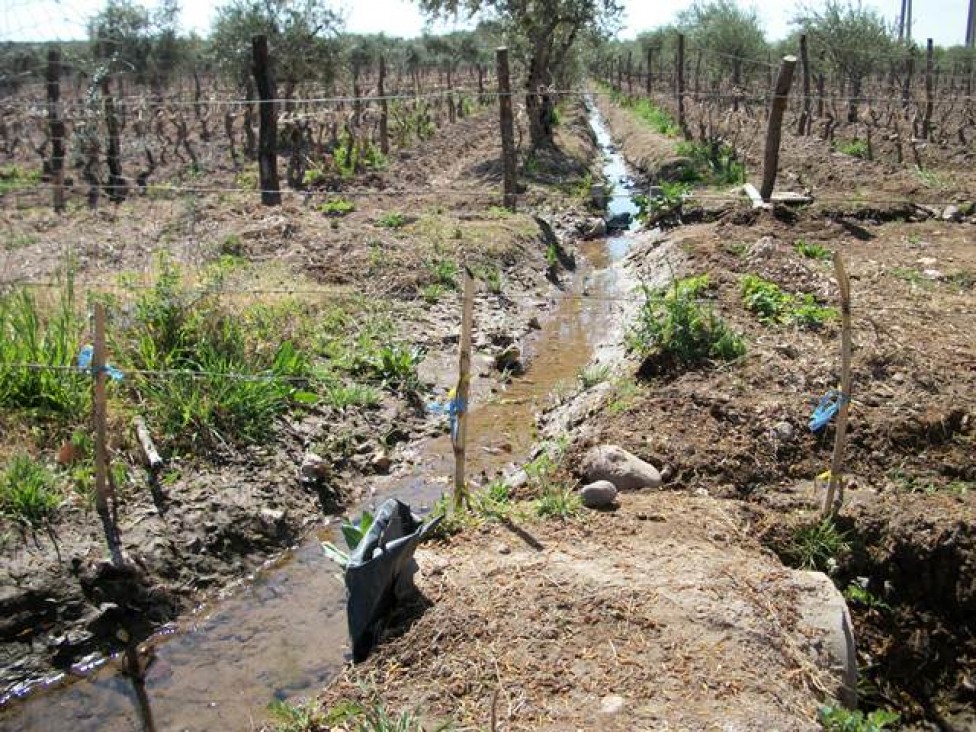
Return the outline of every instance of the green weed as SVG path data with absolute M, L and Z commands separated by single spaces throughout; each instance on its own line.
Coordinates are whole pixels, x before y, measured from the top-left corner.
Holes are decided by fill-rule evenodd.
M 852 603 L 863 607 L 887 612 L 891 610 L 890 606 L 872 593 L 867 588 L 863 587 L 859 584 L 852 582 L 844 589 L 843 594 L 846 600 Z
M 819 244 L 805 241 L 806 240 L 797 240 L 794 245 L 794 250 L 804 258 L 813 259 L 820 261 L 826 261 L 831 259 L 833 255 L 830 249 Z
M 628 334 L 627 339 L 629 347 L 642 356 L 658 355 L 687 367 L 709 359 L 722 360 L 734 360 L 744 355 L 746 347 L 742 338 L 728 327 L 723 319 L 714 313 L 710 306 L 701 303 L 696 299 L 708 284 L 707 275 L 675 281 L 671 287 L 666 289 L 643 288 L 644 301 L 639 312 L 637 321 Z
M 13 457 L 7 466 L 0 474 L 0 512 L 14 520 L 35 528 L 49 522 L 61 502 L 62 496 L 57 488 L 55 476 L 47 467 L 27 454 L 18 454 Z
M 589 389 L 607 380 L 610 372 L 609 366 L 605 364 L 595 364 L 582 368 L 578 375 L 579 381 L 584 389 Z
M 492 264 L 483 264 L 472 267 L 472 274 L 478 279 L 484 282 L 487 290 L 493 294 L 501 294 L 503 285 L 502 274 L 499 268 Z
M 385 157 L 377 146 L 368 138 L 356 140 L 350 137 L 349 133 L 343 133 L 339 138 L 338 144 L 333 153 L 333 161 L 335 169 L 344 179 L 369 170 L 380 170 L 386 167 L 387 162 Z
M 660 193 L 650 197 L 640 194 L 634 196 L 634 201 L 638 207 L 637 218 L 646 225 L 668 220 L 680 215 L 681 209 L 685 199 L 691 192 L 690 186 L 684 182 L 662 182 L 660 186 Z
M 639 119 L 657 133 L 670 137 L 677 137 L 681 131 L 676 122 L 662 109 L 649 100 L 641 98 L 629 98 L 618 93 L 613 93 L 613 101 L 627 108 Z
M 407 221 L 406 217 L 402 214 L 398 212 L 389 212 L 382 215 L 375 221 L 376 225 L 383 228 L 398 229 L 406 225 Z
M 795 527 L 793 534 L 788 544 L 784 549 L 784 558 L 788 565 L 798 568 L 814 570 L 829 573 L 835 568 L 839 557 L 848 551 L 850 547 L 845 533 L 840 530 L 830 518 L 825 518 L 815 522 L 802 524 Z
M 0 166 L 0 194 L 2 194 L 36 186 L 40 181 L 41 175 L 39 170 L 27 170 L 15 164 Z
M 935 189 L 945 189 L 950 187 L 950 183 L 947 177 L 935 171 L 927 170 L 915 165 L 914 170 L 920 181 L 927 187 Z
M 794 295 L 784 292 L 777 284 L 752 274 L 748 274 L 743 277 L 740 287 L 745 308 L 758 315 L 761 321 L 767 324 L 794 324 L 801 327 L 815 329 L 838 317 L 837 309 L 817 304 L 813 295 L 808 293 Z
M 319 728 L 326 723 L 325 715 L 317 703 L 311 702 L 307 704 L 294 705 L 286 701 L 276 699 L 269 704 L 267 708 L 272 720 L 274 732 L 310 732 Z
M 329 406 L 339 410 L 343 410 L 349 407 L 373 407 L 379 404 L 381 400 L 381 393 L 376 389 L 366 385 L 354 383 L 350 384 L 334 384 L 325 387 L 324 400 Z
M 867 142 L 859 138 L 854 138 L 853 140 L 847 141 L 836 141 L 833 146 L 837 151 L 847 155 L 863 159 L 868 159 L 869 150 Z
M 743 184 L 747 178 L 745 164 L 738 159 L 734 149 L 730 145 L 717 141 L 702 143 L 690 141 L 680 141 L 676 147 L 677 155 L 690 158 L 693 167 L 686 169 L 683 181 L 687 183 L 699 181 L 708 185 L 723 186 Z
M 442 258 L 437 258 L 425 261 L 424 265 L 433 277 L 434 283 L 453 290 L 458 288 L 458 266 L 454 261 Z
M 28 233 L 16 234 L 4 240 L 3 245 L 3 249 L 9 252 L 17 250 L 37 243 L 38 239 L 36 235 Z
M 818 718 L 825 732 L 882 732 L 898 722 L 900 718 L 899 714 L 886 709 L 879 709 L 866 714 L 860 710 L 852 711 L 835 705 L 825 705 L 818 710 Z
M 356 210 L 355 203 L 343 198 L 334 198 L 326 201 L 318 207 L 319 211 L 327 216 L 336 217 L 342 217 Z
M 417 368 L 423 359 L 423 351 L 418 348 L 409 348 L 396 344 L 383 346 L 367 361 L 374 375 L 380 378 L 385 385 L 401 390 L 410 391 L 419 389 L 419 381 L 417 373 Z
M 86 322 L 75 312 L 73 278 L 69 273 L 54 308 L 42 307 L 33 292 L 25 289 L 0 296 L 0 407 L 45 417 L 71 421 L 80 419 L 90 411 L 91 377 L 72 369 L 81 346 Z
M 572 485 L 557 483 L 551 483 L 546 485 L 541 496 L 536 503 L 536 513 L 539 517 L 548 518 L 556 518 L 564 520 L 571 518 L 579 514 L 582 508 L 580 497 Z
M 437 303 L 443 298 L 447 291 L 443 284 L 435 283 L 431 283 L 420 288 L 420 296 L 427 303 L 432 305 Z

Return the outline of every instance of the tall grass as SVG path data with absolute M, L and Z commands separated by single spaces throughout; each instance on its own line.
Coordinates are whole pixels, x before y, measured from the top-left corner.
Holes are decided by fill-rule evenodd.
M 71 370 L 81 346 L 85 323 L 75 312 L 73 279 L 68 275 L 58 302 L 53 308 L 45 308 L 38 301 L 35 293 L 25 289 L 16 290 L 0 297 L 0 408 L 28 413 L 32 416 L 68 421 L 76 420 L 88 413 L 90 406 L 90 379 L 82 373 Z
M 61 503 L 61 494 L 57 487 L 55 477 L 48 468 L 27 454 L 18 454 L 11 459 L 7 466 L 0 474 L 0 512 L 34 529 L 49 521 Z

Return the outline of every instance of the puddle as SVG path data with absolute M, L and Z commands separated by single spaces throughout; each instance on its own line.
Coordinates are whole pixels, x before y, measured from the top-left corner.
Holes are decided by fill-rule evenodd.
M 137 693 L 128 677 L 120 673 L 121 661 L 110 661 L 69 684 L 63 679 L 14 703 L 0 715 L 0 730 L 96 732 L 125 732 L 144 729 L 193 731 L 257 728 L 266 717 L 266 706 L 273 700 L 313 695 L 345 664 L 347 648 L 344 592 L 336 566 L 324 557 L 318 542 L 331 533 L 327 528 L 223 600 L 182 621 L 167 634 L 151 638 L 152 658 L 146 673 L 144 692 Z M 571 386 L 611 330 L 620 305 L 611 299 L 622 291 L 619 270 L 612 265 L 627 254 L 631 238 L 627 233 L 582 245 L 584 261 L 538 333 L 523 346 L 531 367 L 484 404 L 474 404 L 469 420 L 468 473 L 475 481 L 481 473 L 491 476 L 527 459 L 535 439 L 535 418 L 562 383 Z M 427 506 L 448 489 L 454 461 L 448 436 L 428 440 L 417 453 L 415 462 L 397 474 L 369 482 L 376 500 L 394 494 L 416 507 Z M 608 214 L 637 213 L 637 207 L 626 194 L 633 182 L 594 105 L 589 103 L 590 119 L 600 147 L 606 154 L 603 174 L 614 187 Z M 144 724 L 146 706 L 150 706 L 154 727 Z

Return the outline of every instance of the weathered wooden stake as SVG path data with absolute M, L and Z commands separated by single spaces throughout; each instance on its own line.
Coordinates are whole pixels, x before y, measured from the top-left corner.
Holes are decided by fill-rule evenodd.
M 797 58 L 793 56 L 785 56 L 782 61 L 776 83 L 769 116 L 765 148 L 762 186 L 760 192 L 763 201 L 769 201 L 774 188 L 777 174 L 780 144 L 782 132 L 782 124 Z
M 277 167 L 277 120 L 275 94 L 275 84 L 270 65 L 267 38 L 263 35 L 256 35 L 252 39 L 253 72 L 260 100 L 259 111 L 259 139 L 258 143 L 259 177 L 262 204 L 269 206 L 281 205 L 281 197 Z
M 931 121 L 934 107 L 933 86 L 933 68 L 934 56 L 933 39 L 929 38 L 927 41 L 926 54 L 926 63 L 925 86 L 926 102 L 922 124 L 922 138 L 928 141 L 931 131 Z
M 467 426 L 467 414 L 469 410 L 470 376 L 472 337 L 474 288 L 471 272 L 465 264 L 463 276 L 463 298 L 459 356 L 459 375 L 455 395 L 457 407 L 456 416 L 456 428 L 452 436 L 452 442 L 455 459 L 454 486 L 454 506 L 456 511 L 461 510 L 468 501 L 468 496 L 465 473 Z
M 379 57 L 379 67 L 377 85 L 377 92 L 380 99 L 380 111 L 379 124 L 380 146 L 381 152 L 386 156 L 389 152 L 388 123 L 388 102 L 386 98 L 384 85 L 386 72 L 384 55 Z
M 48 52 L 46 75 L 47 91 L 49 133 L 52 143 L 52 151 L 50 165 L 50 172 L 53 194 L 53 207 L 55 212 L 60 213 L 65 210 L 64 187 L 65 125 L 60 113 L 60 77 L 61 69 L 59 48 L 53 47 Z
M 500 129 L 502 148 L 504 206 L 511 211 L 515 211 L 517 195 L 516 157 L 513 116 L 508 57 L 508 49 L 504 47 L 496 49 L 496 62 L 498 81 L 500 120 Z
M 645 90 L 648 98 L 652 96 L 653 87 L 652 64 L 653 48 L 649 46 L 646 50 L 646 65 L 647 69 L 646 86 Z
M 799 40 L 800 56 L 803 74 L 802 79 L 802 92 L 803 96 L 802 103 L 802 109 L 797 128 L 797 134 L 803 136 L 809 136 L 812 124 L 811 115 L 811 79 L 807 39 L 806 34 L 801 34 Z
M 824 516 L 836 514 L 843 502 L 843 487 L 842 472 L 852 384 L 851 379 L 852 338 L 850 296 L 850 281 L 840 252 L 834 252 L 834 266 L 840 294 L 842 322 L 841 396 L 837 415 L 835 439 L 830 471 L 830 478 L 822 510 Z
M 675 88 L 677 106 L 678 124 L 686 139 L 691 139 L 691 135 L 686 123 L 684 104 L 684 92 L 685 94 L 684 79 L 685 41 L 684 34 L 679 33 L 677 37 L 676 80 L 676 90 Z
M 91 366 L 93 377 L 93 407 L 95 442 L 95 459 L 96 507 L 102 522 L 107 544 L 114 563 L 120 564 L 122 560 L 115 513 L 115 496 L 109 473 L 107 438 L 106 362 L 105 305 L 97 301 L 94 306 L 94 340 Z

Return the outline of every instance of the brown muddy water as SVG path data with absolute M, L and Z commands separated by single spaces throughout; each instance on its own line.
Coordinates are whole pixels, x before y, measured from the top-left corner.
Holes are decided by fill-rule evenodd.
M 348 658 L 344 589 L 338 569 L 322 554 L 321 539 L 334 539 L 335 529 L 327 526 L 312 534 L 303 544 L 224 596 L 144 643 L 149 661 L 143 689 L 137 689 L 121 669 L 121 659 L 99 660 L 56 679 L 19 700 L 13 700 L 0 715 L 0 730 L 44 732 L 125 732 L 148 729 L 197 731 L 257 729 L 266 718 L 269 702 L 313 695 L 339 671 Z M 536 335 L 522 346 L 530 367 L 502 391 L 473 399 L 468 430 L 468 474 L 474 479 L 512 469 L 528 460 L 536 440 L 536 415 L 550 404 L 554 391 L 575 386 L 579 372 L 602 348 L 619 340 L 621 304 L 613 299 L 625 293 L 625 282 L 618 263 L 629 250 L 630 234 L 583 244 L 583 260 Z M 370 504 L 395 495 L 423 512 L 448 488 L 454 459 L 448 436 L 421 442 L 408 464 L 393 475 L 369 481 Z M 605 154 L 604 173 L 618 194 L 612 200 L 610 214 L 637 212 L 629 196 L 619 194 L 632 188 L 627 170 L 592 104 L 591 124 Z

